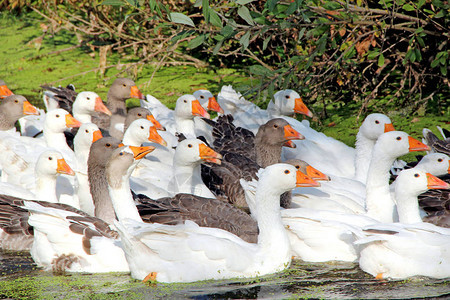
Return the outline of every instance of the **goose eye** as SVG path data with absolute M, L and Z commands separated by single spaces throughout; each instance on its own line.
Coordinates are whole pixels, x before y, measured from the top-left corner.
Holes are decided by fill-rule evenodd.
M 399 141 L 402 139 L 402 138 L 400 136 L 395 139 Z
M 20 103 L 19 102 L 17 99 L 13 101 L 16 103 Z
M 123 156 L 123 152 L 120 152 L 119 155 L 122 156 Z
M 85 98 L 88 100 L 90 100 L 90 97 Z
M 58 114 L 54 117 L 59 118 L 61 116 Z
M 285 170 L 284 172 L 285 174 L 289 174 L 291 172 L 289 170 Z
M 140 117 L 143 115 L 140 113 L 136 114 Z
M 440 158 L 439 157 L 438 162 L 442 162 L 443 160 L 444 159 Z
M 288 95 L 286 95 L 285 98 L 288 99 L 291 97 Z
M 187 103 L 187 100 L 182 101 L 185 103 Z
M 298 165 L 296 165 L 295 168 L 298 169 L 301 167 Z
M 144 129 L 144 127 L 142 126 L 139 127 L 142 129 Z
M 48 160 L 51 160 L 49 161 L 53 160 L 53 157 L 48 157 Z
M 126 87 L 128 85 L 124 84 L 123 83 L 123 87 Z
M 188 147 L 191 148 L 192 148 L 192 144 L 188 144 Z
M 278 125 L 276 124 L 272 126 L 275 128 L 278 128 Z
M 108 142 L 105 146 L 109 148 L 110 146 L 111 148 L 111 144 L 109 143 Z
M 89 133 L 89 130 L 86 129 L 85 132 L 88 133 Z
M 379 124 L 380 123 L 377 119 L 375 122 L 375 124 Z
M 199 97 L 202 99 L 204 99 L 204 96 L 202 95 Z
M 413 175 L 415 176 L 413 177 L 416 177 L 417 178 L 421 176 L 417 173 Z

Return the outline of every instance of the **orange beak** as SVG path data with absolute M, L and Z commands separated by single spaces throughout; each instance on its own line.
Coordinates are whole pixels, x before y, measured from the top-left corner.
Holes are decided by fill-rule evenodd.
M 36 108 L 28 101 L 24 101 L 23 106 L 23 113 L 26 115 L 38 115 L 40 114 Z
M 395 131 L 394 127 L 392 123 L 385 124 L 385 129 L 384 131 L 385 133 L 391 131 Z
M 216 111 L 217 112 L 223 114 L 224 112 L 223 110 L 217 102 L 215 97 L 210 97 L 208 100 L 208 110 Z
M 164 146 L 167 146 L 167 142 L 158 134 L 156 127 L 152 126 L 151 126 L 149 130 L 149 136 L 148 140 L 152 142 L 160 144 Z
M 193 102 L 192 100 L 192 114 L 195 116 L 201 116 L 205 118 L 210 118 L 210 116 L 205 109 L 201 106 L 199 101 L 198 100 L 194 100 Z
M 102 134 L 100 130 L 97 130 L 93 132 L 93 138 L 92 143 L 93 143 L 98 140 L 102 138 L 103 138 Z
M 58 159 L 57 162 L 57 173 L 71 175 L 75 175 L 75 173 L 74 172 L 66 162 L 64 159 Z
M 297 98 L 295 99 L 294 112 L 297 113 L 303 114 L 309 117 L 313 117 L 313 114 L 307 107 L 303 102 L 301 98 Z
M 221 164 L 222 155 L 216 152 L 212 149 L 204 144 L 199 144 L 199 155 L 201 159 L 205 161 L 210 162 L 217 164 Z
M 77 120 L 70 114 L 67 114 L 65 118 L 66 122 L 66 126 L 69 128 L 80 127 L 81 125 L 81 123 Z
M 284 142 L 283 146 L 292 148 L 296 148 L 296 144 L 293 142 L 289 140 L 289 141 Z
M 164 127 L 155 119 L 153 115 L 147 115 L 146 119 L 152 122 L 154 126 L 155 126 L 157 130 L 164 131 L 166 130 L 165 127 Z
M 426 173 L 427 177 L 427 185 L 428 189 L 450 189 L 450 184 L 444 181 L 429 173 Z
M 102 112 L 110 116 L 113 114 L 110 111 L 104 104 L 100 97 L 97 97 L 95 100 L 95 108 L 94 106 L 95 111 Z
M 317 182 L 306 175 L 300 171 L 297 171 L 296 174 L 296 186 L 299 187 L 319 187 L 320 185 L 321 184 Z
M 317 180 L 330 181 L 330 180 L 329 176 L 326 175 L 311 166 L 307 166 L 306 168 L 307 176 L 308 176 L 314 180 Z
M 291 140 L 300 140 L 305 138 L 304 136 L 299 133 L 299 132 L 292 128 L 292 126 L 288 124 L 289 125 L 284 126 L 284 131 L 286 140 L 290 141 Z
M 145 156 L 154 150 L 155 150 L 155 147 L 151 146 L 136 147 L 134 146 L 128 146 L 132 151 L 134 155 L 134 159 L 136 160 L 144 158 Z
M 4 98 L 9 96 L 14 95 L 10 89 L 5 85 L 1 85 L 3 86 L 0 86 L 0 98 Z
M 416 139 L 415 139 L 410 136 L 408 136 L 409 146 L 410 146 L 409 149 L 410 152 L 415 151 L 430 151 L 431 149 L 430 147 L 421 142 Z
M 130 98 L 146 99 L 144 97 L 144 96 L 137 87 L 138 86 L 132 86 L 130 92 Z
M 448 172 L 450 175 L 450 161 L 449 159 L 449 165 Z

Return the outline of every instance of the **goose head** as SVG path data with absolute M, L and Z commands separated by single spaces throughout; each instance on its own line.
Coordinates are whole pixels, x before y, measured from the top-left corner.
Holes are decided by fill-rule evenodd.
M 258 173 L 259 180 L 258 187 L 268 188 L 277 194 L 281 194 L 285 192 L 289 191 L 297 187 L 316 187 L 320 186 L 320 184 L 303 173 L 292 165 L 284 163 L 279 163 L 268 166 L 264 169 L 261 169 Z
M 406 132 L 398 131 L 390 131 L 380 135 L 374 147 L 374 156 L 376 152 L 377 154 L 383 156 L 388 157 L 393 159 L 406 154 L 413 151 L 429 151 L 430 147 L 408 135 Z
M 295 90 L 285 89 L 287 90 L 278 91 L 274 96 L 274 104 L 278 109 L 281 115 L 291 116 L 297 113 L 305 115 L 309 117 L 313 116 L 312 112 L 307 108 L 299 94 Z
M 124 135 L 124 139 L 123 140 L 124 144 L 131 145 L 135 146 L 143 144 L 145 142 L 152 142 L 160 144 L 164 146 L 168 146 L 166 142 L 158 133 L 156 128 L 150 120 L 144 119 L 138 119 L 133 121 L 127 129 Z
M 6 81 L 0 80 L 0 99 L 13 95 L 12 91 L 8 88 L 5 82 Z
M 155 147 L 151 146 L 140 147 L 128 146 L 123 146 L 113 151 L 109 160 L 106 165 L 106 175 L 108 183 L 111 187 L 111 188 L 116 189 L 121 187 L 123 182 L 129 177 L 137 164 L 137 162 L 155 149 Z
M 110 157 L 114 150 L 118 148 L 121 143 L 119 140 L 113 137 L 103 137 L 91 144 L 88 161 L 88 170 L 91 169 L 99 168 L 103 170 L 107 163 Z
M 295 144 L 290 141 L 304 139 L 304 136 L 302 135 L 294 129 L 292 127 L 287 121 L 281 118 L 277 118 L 269 121 L 265 124 L 260 127 L 256 135 L 256 141 L 264 143 L 268 145 L 282 145 L 290 147 L 295 148 Z
M 125 131 L 126 131 L 130 124 L 134 121 L 138 119 L 146 119 L 152 122 L 156 129 L 161 131 L 165 131 L 165 129 L 154 117 L 149 110 L 143 107 L 135 107 L 127 111 L 127 116 L 125 120 Z
M 206 90 L 198 90 L 193 93 L 193 94 L 195 98 L 199 101 L 203 108 L 207 109 L 208 110 L 215 111 L 222 114 L 224 113 L 223 109 L 221 108 L 216 99 L 210 91 Z
M 359 131 L 363 136 L 372 141 L 376 141 L 381 134 L 387 132 L 395 130 L 389 117 L 383 114 L 374 113 L 367 116 L 364 121 L 360 127 Z
M 74 115 L 80 114 L 91 115 L 95 112 L 101 112 L 111 116 L 111 113 L 108 108 L 104 105 L 102 100 L 95 92 L 83 91 L 78 94 L 73 104 L 73 111 Z
M 185 139 L 178 143 L 175 153 L 174 158 L 174 162 L 179 166 L 188 166 L 197 165 L 202 162 L 209 162 L 217 164 L 221 164 L 222 156 L 206 145 L 205 143 L 198 139 L 188 138 L 190 139 Z
M 56 132 L 61 133 L 67 129 L 67 128 L 71 128 L 80 127 L 81 123 L 73 117 L 70 113 L 63 109 L 55 109 L 47 112 L 44 123 L 44 128 L 51 130 L 52 132 Z
M 448 155 L 441 153 L 432 153 L 423 157 L 420 161 L 416 166 L 415 169 L 420 169 L 437 176 L 445 175 L 446 173 L 450 173 L 450 159 Z
M 35 170 L 37 177 L 42 177 L 55 176 L 59 174 L 74 175 L 74 172 L 66 162 L 60 152 L 53 150 L 49 150 L 42 153 L 39 157 L 36 163 Z
M 75 136 L 74 141 L 75 153 L 79 152 L 79 150 L 84 149 L 89 150 L 92 144 L 103 137 L 101 132 L 96 124 L 90 123 L 85 123 L 80 126 L 80 127 Z
M 12 95 L 3 99 L 0 104 L 0 110 L 1 118 L 0 122 L 5 124 L 1 124 L 1 129 L 5 130 L 13 128 L 16 121 L 21 118 L 27 115 L 39 115 L 38 110 L 32 105 L 30 103 L 26 98 L 20 95 Z
M 324 174 L 318 170 L 314 168 L 306 162 L 302 160 L 298 159 L 291 159 L 284 162 L 291 165 L 292 165 L 298 170 L 305 174 L 309 177 L 314 180 L 320 181 L 321 180 L 326 181 L 330 181 L 330 177 Z
M 120 101 L 124 102 L 126 100 L 130 98 L 145 99 L 144 95 L 140 91 L 133 80 L 126 78 L 119 78 L 114 81 L 109 90 L 107 95 L 108 101 L 111 100 L 116 101 Z
M 450 189 L 450 184 L 444 181 L 425 171 L 418 169 L 413 168 L 401 171 L 395 181 L 396 194 L 400 188 L 401 190 L 402 197 L 396 197 L 398 201 L 402 199 L 415 198 L 415 201 L 417 201 L 417 196 L 429 189 Z M 404 197 L 409 196 L 411 197 Z
M 175 110 L 175 116 L 181 119 L 188 119 L 192 120 L 196 116 L 200 116 L 206 118 L 210 117 L 206 110 L 202 107 L 199 101 L 192 95 L 183 95 L 177 99 Z

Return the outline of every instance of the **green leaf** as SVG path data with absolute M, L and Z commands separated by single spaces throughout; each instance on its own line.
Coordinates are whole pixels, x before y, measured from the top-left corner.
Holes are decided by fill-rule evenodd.
M 224 37 L 228 38 L 234 35 L 235 33 L 234 29 L 230 25 L 226 25 L 225 28 L 224 26 L 220 32 Z
M 223 43 L 223 41 L 221 41 L 217 43 L 213 50 L 213 55 L 217 55 L 217 54 L 219 51 Z
M 374 59 L 380 55 L 380 52 L 376 50 L 372 50 L 374 51 L 369 51 L 368 55 L 367 53 L 367 58 L 370 60 Z
M 240 39 L 239 41 L 240 43 L 243 47 L 243 49 L 246 49 L 248 46 L 249 45 L 250 31 L 247 31 Z
M 431 66 L 433 68 L 434 68 L 439 65 L 439 58 L 436 58 L 436 59 L 432 61 Z
M 216 13 L 211 7 L 209 11 L 210 19 L 210 23 L 215 26 L 221 28 L 223 27 L 222 22 L 222 21 L 217 13 Z
M 294 0 L 294 2 L 290 4 L 288 8 L 285 12 L 286 15 L 290 15 L 296 11 L 298 7 L 297 8 L 297 4 Z
M 444 17 L 445 14 L 443 9 L 439 11 L 434 17 L 435 18 L 440 18 Z
M 196 37 L 189 42 L 187 46 L 188 49 L 193 49 L 203 44 L 205 40 L 206 36 L 203 34 Z
M 101 5 L 105 5 L 118 6 L 123 6 L 125 4 L 124 1 L 118 0 L 105 0 L 105 1 L 101 3 Z
M 267 37 L 265 40 L 264 38 L 263 45 L 263 50 L 266 50 L 269 42 L 271 38 L 271 36 Z
M 130 5 L 135 7 L 139 7 L 139 4 L 137 0 L 126 0 Z
M 270 84 L 268 89 L 268 93 L 269 95 L 273 95 L 274 93 L 275 86 L 275 82 L 273 79 Z
M 191 19 L 187 16 L 181 13 L 170 13 L 170 21 L 171 21 L 175 23 L 182 24 L 190 26 L 195 27 L 195 25 Z
M 209 6 L 209 0 L 202 0 L 202 10 L 206 23 L 209 23 L 210 21 L 210 12 L 211 10 Z
M 441 73 L 445 76 L 447 75 L 447 67 L 442 65 L 441 64 L 440 69 Z
M 385 60 L 384 56 L 381 52 L 380 55 L 378 57 L 378 66 L 380 67 L 384 66 Z
M 238 15 L 243 19 L 250 25 L 254 25 L 254 23 L 249 11 L 247 7 L 243 6 L 240 6 L 238 10 Z
M 417 7 L 420 8 L 426 3 L 426 0 L 419 0 L 417 4 Z
M 274 12 L 274 10 L 276 6 L 276 5 L 279 0 L 269 0 L 268 2 L 267 0 L 267 5 L 268 9 L 270 12 Z
M 241 5 L 245 5 L 249 3 L 255 1 L 253 0 L 237 0 L 236 3 Z
M 416 59 L 419 63 L 422 59 L 422 56 L 420 50 L 417 48 L 415 48 L 415 53 Z
M 300 30 L 298 38 L 299 42 L 303 37 L 306 30 L 306 27 L 304 27 Z
M 412 5 L 410 4 L 404 4 L 402 8 L 407 11 L 413 11 L 417 9 Z
M 414 50 L 415 49 L 412 49 L 408 51 L 411 52 L 410 56 L 410 60 L 413 64 L 416 60 L 416 54 Z
M 198 7 L 202 6 L 202 0 L 196 0 L 194 4 L 194 7 Z
M 261 65 L 251 65 L 249 69 L 250 73 L 257 75 L 266 76 L 274 75 L 273 74 L 273 72 L 265 67 Z

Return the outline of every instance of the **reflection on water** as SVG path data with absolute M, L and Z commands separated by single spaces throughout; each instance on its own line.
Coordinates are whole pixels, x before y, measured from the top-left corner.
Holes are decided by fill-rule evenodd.
M 399 299 L 412 298 L 437 297 L 446 298 L 450 297 L 450 279 L 441 280 L 419 277 L 401 281 L 378 281 L 360 270 L 356 264 L 350 263 L 307 263 L 296 261 L 292 264 L 291 268 L 279 274 L 253 279 L 215 281 L 206 281 L 188 284 L 144 284 L 130 278 L 128 274 L 72 274 L 64 276 L 55 276 L 51 273 L 36 269 L 28 254 L 13 252 L 0 252 L 0 298 L 27 298 L 31 299 L 40 298 L 109 298 L 113 297 L 128 298 L 189 298 L 198 299 L 221 298 L 260 298 L 267 299 L 302 298 L 395 298 Z

